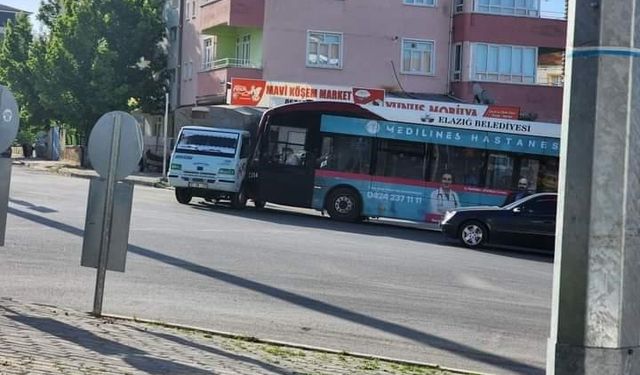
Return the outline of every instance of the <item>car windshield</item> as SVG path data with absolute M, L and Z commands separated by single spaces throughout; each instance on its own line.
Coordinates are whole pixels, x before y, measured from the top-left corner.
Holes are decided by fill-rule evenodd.
M 199 130 L 183 130 L 177 145 L 176 152 L 195 154 L 203 154 L 213 156 L 227 157 L 231 158 L 235 156 L 239 135 L 234 133 Z

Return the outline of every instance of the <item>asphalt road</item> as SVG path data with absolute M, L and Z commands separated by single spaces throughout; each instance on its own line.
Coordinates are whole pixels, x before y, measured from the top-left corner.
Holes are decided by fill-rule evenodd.
M 550 315 L 552 272 L 552 257 L 504 250 L 473 251 L 450 244 L 437 233 L 376 223 L 354 224 L 337 223 L 308 211 L 269 208 L 259 211 L 252 208 L 239 212 L 226 207 L 195 204 L 186 207 L 175 202 L 172 191 L 136 186 L 126 273 L 108 272 L 103 312 L 160 320 L 290 342 L 440 364 L 446 366 L 493 373 L 543 374 Z M 6 246 L 0 249 L 0 297 L 11 297 L 26 302 L 46 303 L 86 311 L 92 310 L 96 271 L 80 266 L 88 181 L 36 172 L 14 166 Z

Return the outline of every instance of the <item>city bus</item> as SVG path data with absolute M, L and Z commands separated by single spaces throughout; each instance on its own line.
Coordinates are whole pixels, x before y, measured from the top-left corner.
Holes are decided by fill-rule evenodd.
M 396 110 L 380 107 L 331 102 L 305 102 L 282 105 L 265 111 L 259 128 L 258 143 L 249 167 L 246 184 L 247 194 L 260 208 L 267 202 L 283 205 L 314 209 L 328 213 L 331 218 L 343 221 L 356 221 L 368 218 L 389 218 L 437 224 L 448 210 L 466 206 L 491 205 L 500 206 L 524 177 L 530 192 L 557 191 L 560 125 L 512 120 L 465 117 L 461 115 L 423 116 L 419 123 L 396 121 L 403 118 Z

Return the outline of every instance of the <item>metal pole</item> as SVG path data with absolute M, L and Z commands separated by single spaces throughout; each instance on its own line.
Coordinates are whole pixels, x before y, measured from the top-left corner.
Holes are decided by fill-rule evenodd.
M 640 38 L 640 5 L 637 0 L 569 1 L 568 24 L 567 64 L 562 136 L 557 237 L 553 289 L 551 332 L 548 345 L 547 375 L 579 375 L 640 374 L 640 162 L 640 62 L 640 52 L 635 45 Z
M 116 180 L 116 170 L 119 157 L 119 153 L 121 130 L 121 115 L 117 113 L 114 117 L 114 124 L 112 132 L 111 146 L 111 150 L 107 180 L 106 194 L 103 212 L 102 227 L 97 274 L 93 313 L 95 316 L 102 316 L 102 306 L 106 274 L 110 244 L 113 210 L 113 199 Z
M 167 164 L 166 166 L 167 152 L 168 123 L 169 111 L 169 93 L 166 93 L 165 96 L 166 103 L 165 107 L 164 126 L 163 154 L 163 179 L 167 179 Z
M 5 243 L 6 227 L 7 222 L 8 206 L 10 191 L 10 186 L 12 162 L 10 158 L 0 158 L 0 247 L 4 247 Z

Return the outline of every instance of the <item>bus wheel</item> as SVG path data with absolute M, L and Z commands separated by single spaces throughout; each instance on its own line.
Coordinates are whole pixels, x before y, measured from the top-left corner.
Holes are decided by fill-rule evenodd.
M 244 191 L 244 189 L 239 189 L 241 190 L 237 193 L 233 194 L 231 198 L 231 204 L 233 208 L 238 209 L 244 209 L 247 203 L 247 197 Z
M 192 195 L 189 189 L 176 187 L 175 190 L 175 196 L 178 202 L 182 204 L 189 204 L 192 198 Z
M 255 208 L 262 209 L 265 207 L 266 203 L 265 201 L 259 200 L 255 200 L 253 201 Z
M 459 237 L 460 240 L 463 245 L 470 248 L 478 248 L 482 246 L 487 240 L 489 232 L 486 226 L 480 222 L 473 220 L 464 223 L 460 226 Z
M 357 192 L 349 188 L 338 188 L 331 192 L 326 203 L 326 209 L 332 219 L 341 221 L 356 222 L 361 216 L 361 201 Z

